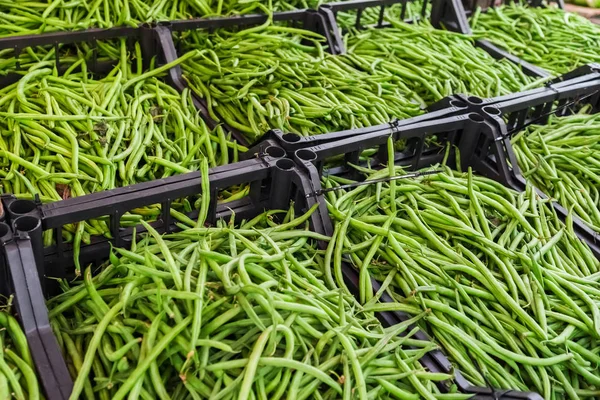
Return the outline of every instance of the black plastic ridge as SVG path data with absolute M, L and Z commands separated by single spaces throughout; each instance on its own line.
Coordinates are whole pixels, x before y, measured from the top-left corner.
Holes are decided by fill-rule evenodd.
M 98 28 L 76 31 L 54 32 L 0 38 L 0 49 L 22 49 L 27 47 L 38 46 L 66 44 L 71 44 L 83 42 L 90 42 L 100 40 L 108 40 L 123 37 L 139 37 L 140 33 L 139 29 L 135 27 L 130 27 L 118 27 L 102 29 Z
M 548 120 L 551 112 L 555 111 L 559 107 L 566 106 L 573 102 L 572 106 L 578 106 L 581 104 L 591 104 L 594 112 L 598 111 L 600 107 L 600 79 L 596 79 L 571 85 L 566 85 L 559 89 L 554 86 L 542 92 L 521 98 L 496 103 L 491 106 L 497 108 L 504 117 L 506 117 L 508 129 L 510 131 L 517 129 L 531 122 L 542 124 Z M 559 111 L 555 114 L 560 116 L 572 113 L 571 107 L 567 107 Z M 489 110 L 489 107 L 484 107 L 483 111 Z
M 483 107 L 500 103 L 518 101 L 529 96 L 543 96 L 547 95 L 551 96 L 554 94 L 563 92 L 573 86 L 580 87 L 591 86 L 600 82 L 600 73 L 593 72 L 586 75 L 577 76 L 567 79 L 563 76 L 557 78 L 544 86 L 519 92 L 496 97 L 486 98 L 482 98 L 475 96 L 470 96 L 463 94 L 454 94 L 444 98 L 428 107 L 429 112 L 443 110 L 456 104 L 463 104 L 466 111 L 473 112 L 478 112 Z
M 40 213 L 44 230 L 55 229 L 56 246 L 45 248 L 44 263 L 46 276 L 61 277 L 71 276 L 72 264 L 72 249 L 62 241 L 62 230 L 64 226 L 86 220 L 108 216 L 112 239 L 101 237 L 93 237 L 91 245 L 82 245 L 80 260 L 84 263 L 106 258 L 111 244 L 122 246 L 131 238 L 132 229 L 120 229 L 119 224 L 120 216 L 133 209 L 154 204 L 161 204 L 162 212 L 161 217 L 153 225 L 162 232 L 169 232 L 177 229 L 175 222 L 170 216 L 169 212 L 171 203 L 178 199 L 193 196 L 201 193 L 201 176 L 198 171 L 168 178 L 97 193 L 39 206 Z M 299 177 L 294 162 L 286 158 L 284 149 L 272 146 L 263 150 L 263 154 L 258 158 L 211 169 L 209 178 L 210 184 L 211 202 L 209 208 L 208 223 L 213 223 L 217 220 L 235 214 L 236 219 L 250 218 L 267 209 L 288 209 L 290 200 L 300 207 L 316 205 L 316 200 L 308 198 L 305 194 L 311 193 L 310 184 Z M 243 184 L 250 184 L 250 192 L 245 198 L 219 205 L 216 200 L 220 189 L 224 189 Z M 312 224 L 320 231 L 324 231 L 323 222 L 316 213 L 313 217 Z M 142 231 L 138 226 L 137 233 Z
M 51 328 L 39 277 L 35 264 L 35 254 L 27 234 L 19 234 L 14 240 L 3 245 L 6 261 L 10 274 L 15 296 L 18 316 L 22 324 L 40 381 L 47 398 L 51 400 L 59 400 L 68 399 L 72 391 L 73 383 L 56 339 Z
M 421 123 L 426 121 L 439 119 L 455 115 L 463 114 L 467 112 L 467 104 L 461 99 L 450 99 L 446 102 L 445 106 L 421 115 L 407 119 L 390 121 L 390 123 L 361 128 L 328 133 L 311 136 L 303 136 L 293 133 L 285 133 L 278 129 L 273 129 L 267 132 L 260 141 L 245 154 L 246 157 L 251 157 L 258 152 L 261 147 L 263 147 L 263 142 L 276 143 L 291 155 L 298 149 L 307 148 L 337 141 L 353 137 L 380 133 L 389 134 L 395 129 L 403 126 Z
M 465 105 L 464 110 L 478 113 L 490 106 L 499 108 L 503 114 L 508 114 L 508 125 L 511 129 L 538 118 L 542 115 L 565 105 L 569 102 L 591 104 L 598 108 L 598 101 L 594 93 L 600 89 L 600 72 L 597 72 L 599 64 L 590 64 L 561 76 L 544 86 L 517 93 L 502 96 L 483 99 L 478 97 L 461 94 L 456 94 L 449 96 L 430 106 L 429 111 L 439 111 L 456 104 Z M 565 114 L 571 112 L 568 108 L 561 113 Z M 543 124 L 547 118 L 538 120 Z
M 131 231 L 120 229 L 119 221 L 122 215 L 133 209 L 154 204 L 161 204 L 162 213 L 159 226 L 167 233 L 172 225 L 170 212 L 171 201 L 201 193 L 201 174 L 196 172 L 166 178 L 71 199 L 42 205 L 40 209 L 44 230 L 55 229 L 56 244 L 53 250 L 46 249 L 46 259 L 52 255 L 59 260 L 50 276 L 68 277 L 65 267 L 73 265 L 67 255 L 69 250 L 62 240 L 62 229 L 65 225 L 109 215 L 109 224 L 115 246 L 122 246 L 126 237 L 131 235 Z M 256 209 L 266 205 L 261 196 L 262 183 L 269 177 L 277 158 L 268 156 L 260 159 L 254 159 L 222 167 L 213 168 L 210 173 L 211 191 L 208 222 L 213 222 L 217 219 L 234 213 L 240 218 L 244 218 Z M 218 190 L 245 183 L 251 183 L 251 191 L 249 197 L 218 207 L 216 200 Z M 97 243 L 108 245 L 108 240 L 104 238 L 95 238 Z

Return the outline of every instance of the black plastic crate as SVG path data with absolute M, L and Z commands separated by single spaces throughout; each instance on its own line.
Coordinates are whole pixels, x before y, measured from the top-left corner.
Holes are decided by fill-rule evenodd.
M 446 146 L 427 145 L 426 139 L 435 136 L 438 142 L 452 144 L 448 160 L 451 167 L 455 161 L 456 147 L 460 152 L 462 168 L 471 167 L 478 174 L 497 181 L 521 193 L 525 189 L 526 181 L 522 176 L 512 149 L 509 132 L 510 128 L 499 115 L 509 107 L 499 105 L 485 107 L 478 113 L 470 113 L 396 127 L 392 126 L 385 130 L 366 135 L 351 137 L 333 142 L 297 150 L 295 158 L 309 168 L 314 163 L 313 177 L 317 178 L 326 174 L 351 177 L 353 180 L 360 176 L 354 168 L 350 168 L 345 164 L 361 165 L 360 155 L 366 149 L 378 147 L 378 152 L 369 159 L 368 166 L 375 168 L 386 163 L 388 159 L 387 146 L 388 138 L 392 137 L 394 141 L 406 140 L 406 148 L 395 153 L 395 164 L 416 170 L 444 161 Z M 577 217 L 573 215 L 573 224 L 575 232 L 580 239 L 586 242 L 596 257 L 600 259 L 600 243 L 597 243 L 596 234 Z M 327 161 L 336 156 L 343 156 L 345 165 L 327 168 Z M 551 203 L 557 214 L 564 221 L 568 214 L 567 210 L 556 203 Z M 597 88 L 593 89 L 596 110 L 600 96 L 600 92 Z M 544 198 L 548 197 L 538 189 L 538 194 Z M 542 107 L 546 104 L 541 102 L 538 107 Z M 528 106 L 525 111 L 529 112 L 529 102 Z
M 73 385 L 63 357 L 49 322 L 43 287 L 48 297 L 61 292 L 48 277 L 73 278 L 73 253 L 69 246 L 60 242 L 54 247 L 43 249 L 42 230 L 53 229 L 59 232 L 65 224 L 83 221 L 105 215 L 111 215 L 114 241 L 99 237 L 81 250 L 81 260 L 87 264 L 100 264 L 109 258 L 111 246 L 122 246 L 131 242 L 132 229 L 118 229 L 119 216 L 136 207 L 158 203 L 164 206 L 163 218 L 151 224 L 162 233 L 178 229 L 169 216 L 168 208 L 174 200 L 201 193 L 201 173 L 190 173 L 162 180 L 140 184 L 44 205 L 26 200 L 17 200 L 10 196 L 4 196 L 2 200 L 7 222 L 0 222 L 0 229 L 7 234 L 2 236 L 2 266 L 14 290 L 19 316 L 22 320 L 39 376 L 48 399 L 68 399 Z M 305 195 L 315 191 L 312 183 L 302 171 L 297 168 L 292 160 L 284 157 L 285 153 L 280 147 L 270 147 L 258 158 L 231 165 L 215 168 L 210 171 L 211 198 L 208 223 L 234 214 L 239 218 L 251 218 L 266 210 L 286 210 L 292 201 L 300 213 L 318 203 L 318 199 Z M 219 205 L 215 200 L 220 189 L 240 184 L 249 184 L 251 189 L 249 195 L 235 202 Z M 320 209 L 313 213 L 310 220 L 312 228 L 318 232 L 328 231 L 325 204 L 320 202 Z M 15 228 L 14 236 L 10 231 L 9 224 Z M 136 233 L 144 232 L 141 227 L 137 227 Z
M 351 10 L 358 12 L 354 26 L 355 29 L 365 28 L 361 23 L 361 15 L 366 8 L 379 7 L 379 20 L 373 26 L 377 28 L 384 28 L 391 25 L 384 21 L 385 8 L 397 5 L 402 6 L 399 18 L 408 23 L 414 22 L 410 19 L 405 19 L 406 9 L 409 0 L 354 0 L 345 2 L 323 4 L 320 9 L 328 18 L 330 27 L 339 29 L 336 17 L 338 12 Z M 433 26 L 465 34 L 471 34 L 465 4 L 459 0 L 431 0 L 431 13 L 429 17 Z M 488 41 L 483 39 L 475 39 L 475 44 L 496 59 L 506 59 L 522 68 L 524 73 L 531 76 L 543 78 L 551 76 L 548 72 L 509 53 Z M 424 0 L 421 14 L 424 16 L 428 1 Z M 343 43 L 340 37 L 335 43 Z M 337 52 L 341 55 L 345 50 Z
M 384 12 L 394 6 L 401 6 L 400 14 L 403 19 L 411 0 L 351 0 L 323 4 L 316 10 L 301 10 L 272 13 L 271 20 L 275 23 L 283 23 L 320 34 L 325 38 L 324 47 L 326 51 L 334 55 L 346 54 L 346 50 L 342 34 L 342 30 L 338 24 L 338 14 L 345 13 L 355 13 L 354 28 L 365 29 L 363 14 L 365 10 L 376 11 L 379 17 L 376 23 L 366 25 L 378 28 L 384 28 L 391 25 L 384 20 Z M 182 54 L 182 41 L 177 37 L 187 32 L 202 30 L 210 32 L 220 28 L 232 29 L 243 28 L 259 25 L 268 21 L 268 16 L 260 14 L 231 17 L 213 18 L 207 18 L 173 21 L 169 22 L 169 28 L 174 34 L 174 46 L 178 50 L 178 54 Z M 424 0 L 421 12 L 422 18 L 428 18 L 437 27 L 444 26 L 456 31 L 461 32 L 469 27 L 458 0 Z M 220 123 L 244 146 L 260 144 L 256 143 L 251 144 L 238 129 L 224 122 Z M 199 98 L 201 112 L 210 127 L 217 125 L 207 112 L 208 108 L 206 100 Z M 426 16 L 425 9 L 429 4 L 431 8 L 431 14 Z M 414 22 L 410 19 L 405 20 L 409 23 Z M 363 128 L 367 130 L 372 128 Z
M 22 75 L 18 72 L 22 70 L 18 59 L 25 49 L 33 47 L 54 48 L 54 61 L 59 72 L 66 70 L 71 64 L 62 61 L 65 52 L 60 50 L 86 43 L 93 49 L 91 57 L 88 61 L 88 70 L 93 74 L 103 75 L 109 72 L 119 61 L 114 59 L 99 59 L 98 41 L 125 39 L 129 46 L 138 41 L 141 48 L 143 67 L 147 69 L 154 57 L 158 66 L 172 62 L 177 58 L 177 53 L 172 40 L 169 22 L 154 24 L 143 24 L 138 27 L 119 27 L 104 29 L 93 29 L 70 32 L 54 32 L 37 35 L 31 35 L 0 38 L 0 50 L 11 49 L 17 61 L 15 69 L 0 77 L 0 87 L 7 86 L 18 81 Z M 180 66 L 175 66 L 167 71 L 165 82 L 181 93 L 188 85 L 183 78 Z M 203 113 L 202 103 L 192 95 L 193 104 Z
M 333 30 L 332 34 L 337 38 L 335 43 L 339 43 L 341 47 L 336 54 L 342 54 L 346 52 L 340 33 L 341 27 L 345 30 L 351 27 L 338 23 L 338 14 L 346 12 L 356 13 L 351 28 L 358 29 L 364 29 L 365 27 L 384 28 L 393 26 L 385 20 L 385 11 L 396 6 L 399 10 L 398 19 L 407 23 L 417 22 L 409 17 L 407 10 L 412 1 L 408 0 L 350 0 L 323 4 L 319 7 L 319 11 L 324 14 L 329 22 L 328 27 Z M 420 9 L 419 18 L 426 18 L 430 20 L 433 26 L 439 28 L 443 27 L 449 30 L 463 33 L 468 31 L 468 23 L 461 4 L 458 0 L 423 0 Z M 376 9 L 378 16 L 377 21 L 368 21 L 363 24 L 364 12 L 369 9 Z M 426 10 L 431 7 L 430 15 Z
M 499 140 L 499 134 L 497 128 L 490 124 L 479 114 L 470 113 L 425 121 L 419 124 L 394 127 L 361 136 L 349 137 L 333 142 L 296 150 L 295 159 L 298 164 L 303 166 L 315 182 L 320 182 L 320 177 L 333 174 L 355 180 L 361 175 L 351 168 L 326 169 L 326 161 L 335 155 L 344 155 L 346 162 L 356 164 L 360 153 L 367 148 L 378 146 L 380 150 L 369 165 L 373 168 L 378 168 L 387 163 L 387 144 L 390 137 L 395 140 L 408 139 L 408 147 L 403 153 L 396 153 L 396 164 L 404 166 L 411 170 L 418 170 L 440 162 L 445 158 L 445 148 L 426 148 L 425 139 L 432 135 L 437 135 L 440 141 L 448 140 L 460 150 L 462 168 L 471 167 L 478 173 L 517 190 L 524 190 L 516 183 L 506 153 L 505 144 Z M 441 351 L 434 351 L 426 355 L 428 365 L 435 366 L 436 371 L 449 372 L 454 371 L 456 384 L 461 392 L 473 394 L 475 399 L 499 400 L 520 399 L 538 400 L 542 398 L 538 393 L 528 392 L 494 390 L 493 388 L 472 386 L 451 364 Z M 359 292 L 359 272 L 343 261 L 345 283 L 354 294 Z M 409 316 L 401 312 L 386 312 L 379 315 L 384 324 L 390 325 L 407 320 Z M 448 158 L 451 168 L 454 161 L 456 152 L 453 147 Z M 385 293 L 380 297 L 380 302 L 394 302 L 392 298 Z M 377 292 L 381 287 L 380 283 L 373 280 L 373 291 Z M 426 340 L 428 335 L 420 331 L 420 337 Z M 331 236 L 334 228 L 326 233 Z
M 399 18 L 408 23 L 415 22 L 410 19 L 405 19 L 406 10 L 411 1 L 407 0 L 351 0 L 324 4 L 320 6 L 318 10 L 302 10 L 274 13 L 272 17 L 272 22 L 282 22 L 320 34 L 325 37 L 326 50 L 332 54 L 337 55 L 346 53 L 339 16 L 344 13 L 355 13 L 353 29 L 362 29 L 366 27 L 385 28 L 392 25 L 384 19 L 385 12 L 392 7 L 400 7 Z M 223 28 L 235 29 L 244 28 L 268 22 L 268 16 L 257 14 L 222 18 L 195 19 L 169 22 L 169 28 L 176 37 L 173 44 L 169 44 L 166 38 L 162 45 L 170 48 L 174 45 L 181 55 L 181 40 L 177 39 L 178 35 L 188 32 L 202 30 L 211 32 L 216 29 Z M 422 3 L 421 18 L 428 18 L 435 27 L 448 29 L 462 33 L 470 32 L 462 4 L 457 0 L 427 0 Z M 487 45 L 480 45 L 496 59 L 507 58 L 515 64 L 521 65 L 526 74 L 539 77 L 549 75 L 515 57 Z M 222 123 L 242 145 L 249 145 L 248 141 L 240 131 L 226 123 Z M 210 127 L 216 125 L 209 114 L 206 100 L 199 98 L 201 112 Z M 365 22 L 365 10 L 375 11 L 378 16 L 376 22 L 370 21 Z M 326 141 L 337 138 L 337 134 L 320 134 L 325 137 L 314 140 L 319 141 Z M 378 127 L 372 127 L 356 130 L 366 132 Z M 425 11 L 430 4 L 431 11 L 428 15 Z M 302 142 L 313 140 L 312 138 L 302 138 Z M 266 137 L 273 137 L 270 132 Z M 474 43 L 479 46 L 479 40 Z M 283 140 L 282 145 L 288 145 Z M 282 136 L 283 132 L 275 135 Z
M 212 200 L 209 215 L 209 221 L 229 217 L 234 211 L 237 218 L 249 218 L 269 209 L 286 209 L 292 200 L 300 213 L 317 204 L 318 208 L 310 217 L 311 230 L 324 234 L 331 234 L 333 230 L 322 195 L 314 195 L 320 188 L 318 172 L 307 159 L 313 152 L 305 153 L 301 149 L 295 154 L 297 162 L 286 157 L 283 149 L 276 146 L 266 148 L 263 157 L 210 170 L 211 193 L 213 198 L 219 188 L 249 181 L 254 190 L 247 198 L 235 205 L 219 206 Z M 45 229 L 59 229 L 62 225 L 107 214 L 116 219 L 125 210 L 159 201 L 166 205 L 173 199 L 199 193 L 201 189 L 199 172 L 166 179 L 164 183 L 154 182 L 86 196 L 59 203 L 52 207 L 30 204 L 29 218 Z M 492 389 L 472 387 L 439 350 L 428 352 L 419 362 L 429 371 L 455 374 L 453 382 L 438 382 L 439 390 L 448 390 L 453 383 L 466 393 L 475 394 L 473 398 L 482 400 L 501 399 L 521 399 L 538 400 L 536 395 L 518 392 L 502 395 Z M 13 243 L 23 247 L 23 257 L 27 257 L 31 277 L 36 279 L 40 276 L 33 266 L 37 261 L 42 264 L 40 270 L 45 274 L 53 273 L 58 262 L 63 272 L 70 261 L 71 253 L 67 251 L 41 253 L 39 245 L 25 237 L 20 237 Z M 103 240 L 87 246 L 86 262 L 103 263 L 110 255 L 109 241 Z M 386 327 L 405 321 L 406 317 L 400 313 L 390 312 L 380 312 L 378 317 Z M 358 294 L 358 277 L 355 270 L 348 266 L 343 270 L 348 286 Z M 113 242 L 115 246 L 126 245 L 131 235 L 131 230 L 119 230 Z M 161 220 L 153 224 L 159 232 L 168 232 L 177 228 L 167 220 Z M 35 296 L 39 309 L 46 313 L 40 286 L 35 293 L 25 293 L 26 298 Z M 7 263 L 17 271 L 26 268 L 7 252 Z M 12 199 L 6 198 L 8 218 L 15 217 L 15 205 L 9 205 Z M 54 396 L 48 394 L 49 399 L 64 399 L 69 396 L 56 392 Z M 414 336 L 420 340 L 429 340 L 423 331 Z M 17 210 L 26 211 L 25 204 L 20 204 Z M 65 362 L 59 352 L 58 361 Z M 53 333 L 49 331 L 49 338 L 54 340 Z M 326 248 L 326 243 L 320 243 L 321 248 Z M 392 301 L 384 296 L 383 301 Z M 374 288 L 379 289 L 375 281 Z

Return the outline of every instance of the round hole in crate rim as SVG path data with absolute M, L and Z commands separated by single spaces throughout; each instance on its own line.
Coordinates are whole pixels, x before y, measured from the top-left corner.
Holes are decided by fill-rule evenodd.
M 299 142 L 301 140 L 301 136 L 293 133 L 289 133 L 282 135 L 282 139 L 286 141 L 286 142 L 293 143 Z
M 14 222 L 15 230 L 25 232 L 30 232 L 38 228 L 41 222 L 40 219 L 32 216 L 25 215 L 17 218 Z
M 275 146 L 270 146 L 265 149 L 265 153 L 272 157 L 277 158 L 281 158 L 285 156 L 286 154 L 285 150 L 279 147 Z
M 293 161 L 289 159 L 285 158 L 284 158 L 277 161 L 276 164 L 277 167 L 282 170 L 291 170 L 293 169 L 295 165 Z
M 484 117 L 478 114 L 474 113 L 470 113 L 469 115 L 468 113 L 468 117 L 471 121 L 475 122 L 480 123 L 484 121 Z
M 19 215 L 24 215 L 30 213 L 36 209 L 36 205 L 33 201 L 29 200 L 18 199 L 10 203 L 8 208 L 11 213 Z
M 475 96 L 470 96 L 466 99 L 471 103 L 476 104 L 482 104 L 484 100 L 479 97 Z
M 496 108 L 498 107 L 491 106 L 487 106 L 483 108 L 484 109 L 482 110 L 491 115 L 500 115 L 501 113 L 500 109 Z
M 312 161 L 316 159 L 317 157 L 316 153 L 314 151 L 306 149 L 301 149 L 296 151 L 296 154 L 299 159 L 306 161 Z
M 451 106 L 459 108 L 465 108 L 467 107 L 467 103 L 463 101 L 459 100 L 451 100 L 450 103 Z
M 8 224 L 2 222 L 1 224 L 0 222 L 0 238 L 2 238 L 9 234 L 10 233 L 10 229 L 8 225 Z

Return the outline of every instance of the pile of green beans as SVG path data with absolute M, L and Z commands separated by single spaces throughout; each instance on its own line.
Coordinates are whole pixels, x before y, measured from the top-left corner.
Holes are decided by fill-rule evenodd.
M 303 135 L 310 135 L 374 125 L 388 122 L 395 118 L 405 118 L 422 113 L 420 106 L 398 87 L 391 74 L 371 74 L 352 67 L 344 56 L 333 56 L 325 52 L 322 45 L 322 37 L 312 32 L 288 27 L 272 25 L 268 25 L 244 30 L 236 33 L 221 31 L 209 35 L 204 32 L 193 32 L 183 40 L 188 49 L 201 49 L 198 55 L 183 63 L 184 73 L 194 91 L 206 100 L 213 119 L 225 122 L 244 133 L 251 142 L 263 135 L 267 130 L 274 128 Z
M 483 50 L 475 47 L 471 36 L 434 28 L 428 21 L 424 20 L 417 24 L 409 24 L 389 18 L 394 27 L 383 29 L 370 29 L 349 34 L 346 38 L 348 55 L 345 59 L 351 61 L 354 67 L 376 74 L 394 75 L 394 83 L 405 92 L 413 92 L 420 97 L 422 103 L 428 105 L 452 94 L 461 93 L 478 96 L 485 98 L 514 93 L 541 85 L 545 80 L 525 75 L 519 66 L 505 59 L 496 60 Z
M 431 313 L 420 323 L 473 384 L 504 389 L 536 391 L 546 399 L 598 398 L 600 391 L 598 340 L 600 336 L 600 291 L 598 287 L 600 264 L 588 247 L 575 236 L 569 221 L 564 225 L 558 218 L 547 200 L 540 199 L 530 185 L 525 192 L 518 193 L 488 179 L 446 169 L 445 173 L 357 188 L 353 190 L 328 193 L 329 210 L 336 223 L 333 260 L 330 274 L 340 282 L 341 264 L 344 256 L 360 271 L 361 300 L 365 311 L 394 310 L 417 315 L 428 309 Z M 378 303 L 372 291 L 369 277 L 377 277 L 397 302 Z M 401 168 L 393 166 L 367 176 L 373 179 L 404 173 Z M 327 180 L 326 187 L 334 185 L 333 180 Z
M 564 117 L 552 116 L 546 125 L 531 126 L 514 136 L 512 140 L 513 148 L 523 175 L 539 189 L 576 214 L 593 230 L 600 233 L 600 133 L 600 114 L 589 115 L 582 113 Z
M 43 201 L 55 201 L 169 176 L 199 169 L 199 160 L 207 157 L 210 167 L 237 161 L 237 152 L 244 149 L 228 138 L 220 127 L 212 133 L 204 123 L 193 105 L 190 92 L 179 93 L 158 77 L 171 66 L 184 61 L 185 57 L 169 65 L 143 73 L 140 65 L 130 65 L 124 60 L 105 77 L 95 80 L 87 71 L 85 61 L 81 60 L 60 76 L 49 62 L 41 62 L 31 67 L 18 82 L 0 90 L 0 132 L 0 161 L 3 167 L 0 173 L 4 192 L 27 198 L 38 193 Z
M 439 394 L 436 381 L 452 379 L 452 375 L 427 371 L 417 362 L 426 352 L 436 349 L 438 345 L 412 337 L 419 329 L 409 326 L 426 317 L 427 311 L 390 328 L 383 328 L 373 314 L 363 312 L 353 296 L 344 295 L 337 287 L 328 287 L 323 279 L 325 254 L 316 247 L 316 241 L 330 239 L 305 229 L 310 212 L 297 218 L 290 211 L 280 224 L 274 224 L 272 211 L 233 227 L 233 221 L 208 228 L 203 226 L 202 219 L 182 224 L 183 232 L 162 236 L 147 225 L 149 233 L 129 249 L 114 248 L 110 260 L 95 278 L 87 268 L 82 284 L 70 288 L 48 302 L 51 324 L 66 355 L 75 383 L 71 399 L 233 399 L 390 399 L 466 399 L 471 396 L 455 393 Z
M 152 2 L 141 0 L 96 0 L 92 1 L 80 0 L 40 0 L 36 1 L 18 0 L 0 0 L 0 37 L 34 34 L 56 31 L 78 30 L 93 28 L 107 28 L 124 25 L 136 26 L 140 23 L 147 22 L 254 13 L 264 13 L 306 8 L 316 8 L 327 1 L 317 0 L 252 0 L 248 1 L 230 0 L 165 0 Z
M 569 13 L 555 7 L 531 7 L 514 4 L 506 6 L 491 8 L 484 13 L 477 9 L 470 21 L 474 34 L 478 37 L 485 38 L 505 48 L 512 54 L 555 74 L 560 74 L 568 72 L 579 66 L 600 61 L 600 27 L 583 17 L 573 13 Z
M 36 400 L 42 398 L 41 392 L 25 334 L 16 319 L 6 311 L 0 311 L 0 399 L 23 399 Z
M 164 72 L 183 61 L 185 57 L 163 66 L 143 72 L 138 46 L 134 62 L 128 59 L 125 44 L 121 42 L 119 64 L 102 78 L 97 78 L 87 70 L 85 56 L 75 62 L 62 74 L 57 73 L 53 60 L 41 61 L 31 65 L 19 81 L 0 90 L 0 174 L 2 191 L 28 200 L 38 195 L 42 202 L 51 202 L 167 177 L 200 169 L 202 162 L 206 162 L 207 168 L 238 161 L 238 153 L 247 150 L 235 142 L 220 126 L 210 131 L 192 102 L 192 95 L 188 89 L 181 94 L 162 80 Z M 77 249 L 81 243 L 89 243 L 93 235 L 111 236 L 107 219 L 100 219 L 74 225 L 67 225 L 63 231 L 64 240 L 74 243 Z M 157 205 L 134 210 L 121 219 L 123 226 L 137 223 L 142 218 L 149 220 L 157 217 L 161 211 Z M 238 192 L 223 193 L 229 201 L 248 192 L 241 187 Z M 53 231 L 49 230 L 44 233 L 44 243 L 48 246 L 53 243 Z M 180 210 L 191 211 L 192 204 L 175 204 Z

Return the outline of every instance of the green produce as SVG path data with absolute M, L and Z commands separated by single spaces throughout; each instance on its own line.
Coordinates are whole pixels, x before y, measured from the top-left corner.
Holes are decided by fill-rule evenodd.
M 184 39 L 187 49 L 200 49 L 197 55 L 185 62 L 182 67 L 193 91 L 207 101 L 213 119 L 225 122 L 244 133 L 251 143 L 261 137 L 268 129 L 275 128 L 304 135 L 311 135 L 390 122 L 393 118 L 405 118 L 423 113 L 406 88 L 399 85 L 391 74 L 372 74 L 353 67 L 344 56 L 333 56 L 325 52 L 322 45 L 322 37 L 312 32 L 289 27 L 267 24 L 237 32 L 219 31 L 210 35 L 205 32 L 189 32 Z
M 145 22 L 184 19 L 236 14 L 258 13 L 291 10 L 297 8 L 316 8 L 321 2 L 317 0 L 277 0 L 273 1 L 255 0 L 246 1 L 232 0 L 165 0 L 152 2 L 140 0 L 89 1 L 81 0 L 64 1 L 60 0 L 41 0 L 37 1 L 17 0 L 1 0 L 0 5 L 0 37 L 40 33 L 54 31 L 76 30 L 94 28 L 106 28 L 123 25 L 136 26 L 140 23 Z
M 600 27 L 581 16 L 552 7 L 541 8 L 510 4 L 512 5 L 490 8 L 484 14 L 478 9 L 470 20 L 473 31 L 476 37 L 485 38 L 505 48 L 512 54 L 557 75 L 568 72 L 579 66 L 600 61 Z
M 426 19 L 417 24 L 407 24 L 392 18 L 387 18 L 394 27 L 383 29 L 371 29 L 351 33 L 345 37 L 349 55 L 346 59 L 352 62 L 353 66 L 376 75 L 394 75 L 394 80 L 404 91 L 416 93 L 426 106 L 452 94 L 461 93 L 478 96 L 485 98 L 509 94 L 538 86 L 547 80 L 527 76 L 522 72 L 521 67 L 505 59 L 496 60 L 483 50 L 475 47 L 471 36 L 433 28 Z
M 198 159 L 207 157 L 211 166 L 229 163 L 229 149 L 242 149 L 226 137 L 221 129 L 210 133 L 193 106 L 189 92 L 179 93 L 157 78 L 168 68 L 186 60 L 182 58 L 171 64 L 143 73 L 139 69 L 133 72 L 125 60 L 104 78 L 95 80 L 85 71 L 86 64 L 82 59 L 77 65 L 85 70 L 80 72 L 68 71 L 62 75 L 57 74 L 50 63 L 42 62 L 34 66 L 16 83 L 1 90 L 0 110 L 1 122 L 0 158 L 4 167 L 0 173 L 5 191 L 18 195 L 31 196 L 38 193 L 44 201 L 54 201 L 98 191 L 110 189 L 198 169 Z
M 12 398 L 33 400 L 42 398 L 34 366 L 29 349 L 26 337 L 17 320 L 6 311 L 0 311 L 0 399 L 8 399 Z
M 600 233 L 600 143 L 600 114 L 588 115 L 584 113 L 563 117 L 552 116 L 546 125 L 531 126 L 514 136 L 512 140 L 513 148 L 523 175 L 539 189 L 576 214 L 593 230 Z
M 142 72 L 141 64 L 128 62 L 123 42 L 121 63 L 104 77 L 97 79 L 87 72 L 87 65 L 83 58 L 63 74 L 58 74 L 51 61 L 42 61 L 33 65 L 18 82 L 0 90 L 0 173 L 3 191 L 26 199 L 38 194 L 43 202 L 50 202 L 166 177 L 199 169 L 201 160 L 206 159 L 209 167 L 237 161 L 238 152 L 247 150 L 235 143 L 220 127 L 213 131 L 208 129 L 193 104 L 190 91 L 180 93 L 163 82 L 160 78 L 168 68 L 184 61 L 184 57 L 168 65 Z M 66 226 L 66 240 L 89 242 L 89 235 L 103 235 L 109 232 L 107 222 L 96 221 L 76 226 Z M 160 214 L 160 208 L 150 207 L 143 210 L 136 210 L 137 216 L 125 216 L 124 222 Z M 46 231 L 46 245 L 52 242 L 52 231 Z
M 441 174 L 358 188 L 353 190 L 328 193 L 330 212 L 336 223 L 331 274 L 339 284 L 342 254 L 360 271 L 361 300 L 365 311 L 396 310 L 417 316 L 427 309 L 431 313 L 419 323 L 473 384 L 501 389 L 536 391 L 548 399 L 599 398 L 600 390 L 597 366 L 600 361 L 596 350 L 600 332 L 600 291 L 598 287 L 600 264 L 587 246 L 576 237 L 569 222 L 562 224 L 547 201 L 540 199 L 530 185 L 524 193 L 518 193 L 488 179 L 447 169 Z M 370 287 L 370 276 L 380 280 L 397 302 L 379 304 Z M 369 180 L 402 173 L 402 168 L 394 167 L 367 175 Z M 331 180 L 324 183 L 328 186 L 335 184 Z
M 417 329 L 409 326 L 428 315 L 425 311 L 410 320 L 384 329 L 371 313 L 364 313 L 353 297 L 327 285 L 323 279 L 325 254 L 317 249 L 314 241 L 330 239 L 304 229 L 310 212 L 297 218 L 290 211 L 280 225 L 272 222 L 273 212 L 263 214 L 234 228 L 233 221 L 209 228 L 203 227 L 203 219 L 182 224 L 183 232 L 162 236 L 147 225 L 149 233 L 129 249 L 114 249 L 110 260 L 95 278 L 87 268 L 82 284 L 73 287 L 48 302 L 52 325 L 66 354 L 75 382 L 72 399 L 199 399 L 203 398 L 228 399 L 392 399 L 468 399 L 470 395 L 438 394 L 436 381 L 452 379 L 452 375 L 428 372 L 417 361 L 437 345 L 412 338 Z

